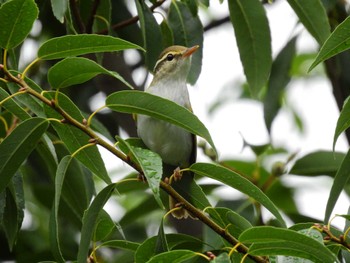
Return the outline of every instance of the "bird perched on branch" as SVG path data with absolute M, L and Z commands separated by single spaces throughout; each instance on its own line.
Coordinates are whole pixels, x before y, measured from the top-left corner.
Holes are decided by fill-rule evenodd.
M 190 133 L 182 128 L 158 119 L 143 115 L 138 115 L 137 120 L 137 125 L 138 135 L 149 149 L 159 154 L 165 165 L 173 167 L 174 173 L 174 180 L 170 180 L 174 189 L 182 195 L 188 194 L 187 190 L 193 179 L 193 174 L 189 172 L 183 173 L 180 179 L 176 170 L 188 167 L 196 161 L 196 136 Z M 187 86 L 187 78 L 191 64 L 191 55 L 200 47 L 197 45 L 189 48 L 182 46 L 171 46 L 165 49 L 160 55 L 159 59 L 156 63 L 154 70 L 154 77 L 150 85 L 145 91 L 172 101 L 192 111 Z M 173 216 L 179 219 L 186 218 L 190 215 L 186 209 L 183 208 L 172 211 Z M 169 206 L 171 210 L 178 205 L 176 201 L 170 197 Z

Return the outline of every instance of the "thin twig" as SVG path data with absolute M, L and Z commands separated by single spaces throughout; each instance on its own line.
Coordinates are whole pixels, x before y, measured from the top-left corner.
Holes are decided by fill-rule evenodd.
M 75 20 L 76 23 L 78 27 L 80 33 L 85 33 L 85 26 L 82 20 L 80 13 L 79 8 L 77 4 L 77 0 L 70 0 L 70 3 L 71 9 L 73 13 Z

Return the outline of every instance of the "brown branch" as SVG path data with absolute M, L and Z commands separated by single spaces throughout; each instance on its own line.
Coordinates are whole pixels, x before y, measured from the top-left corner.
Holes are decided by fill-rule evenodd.
M 80 33 L 85 33 L 85 26 L 82 20 L 80 13 L 79 8 L 77 4 L 77 0 L 70 0 L 70 3 L 71 9 Z
M 86 124 L 83 120 L 79 121 L 75 119 L 59 106 L 56 101 L 48 99 L 41 94 L 34 90 L 22 79 L 18 76 L 16 77 L 6 70 L 4 70 L 8 80 L 15 83 L 32 96 L 35 97 L 58 112 L 64 119 L 67 124 L 74 126 L 82 131 L 90 137 L 95 143 L 100 145 L 109 151 L 124 162 L 131 166 L 134 169 L 141 174 L 143 173 L 141 167 L 136 163 L 132 162 L 130 158 L 119 150 L 113 145 L 104 140 L 100 137 L 89 127 Z M 238 240 L 223 228 L 217 224 L 201 211 L 190 203 L 170 186 L 167 182 L 161 181 L 160 184 L 160 188 L 166 192 L 180 203 L 184 206 L 183 207 L 227 241 L 233 246 L 237 246 L 237 251 L 244 254 L 248 254 L 248 248 L 244 244 L 240 244 Z M 254 261 L 260 263 L 267 263 L 268 259 L 258 256 L 247 255 Z
M 92 33 L 93 24 L 97 10 L 99 6 L 100 2 L 100 0 L 94 0 L 92 7 L 90 17 L 89 15 L 89 19 L 86 26 L 86 33 Z
M 117 30 L 121 28 L 123 28 L 135 23 L 139 20 L 139 16 L 137 15 L 135 16 L 130 18 L 126 20 L 120 22 L 111 26 L 111 27 L 113 30 Z M 152 12 L 158 7 L 162 5 L 166 0 L 159 0 L 150 7 L 150 9 Z M 103 31 L 98 32 L 98 34 L 108 34 L 108 29 L 101 30 Z

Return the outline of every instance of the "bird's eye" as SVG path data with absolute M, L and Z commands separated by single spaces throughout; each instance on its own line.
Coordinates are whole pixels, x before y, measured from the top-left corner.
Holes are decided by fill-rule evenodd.
M 174 57 L 174 55 L 170 53 L 171 54 L 168 54 L 166 58 L 167 58 L 168 61 L 172 61 Z

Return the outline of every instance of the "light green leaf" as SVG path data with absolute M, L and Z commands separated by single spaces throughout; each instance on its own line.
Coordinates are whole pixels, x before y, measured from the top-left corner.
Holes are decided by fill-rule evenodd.
M 267 226 L 261 226 L 248 229 L 239 236 L 239 241 L 243 243 L 253 243 L 249 248 L 248 254 L 253 255 L 281 255 L 306 258 L 311 260 L 316 263 L 333 262 L 337 262 L 336 256 L 321 243 L 314 239 L 301 233 L 299 233 L 289 229 L 285 229 Z
M 347 183 L 350 177 L 350 149 L 344 158 L 335 176 L 333 183 L 326 206 L 325 217 L 324 221 L 327 223 L 329 220 L 335 205 L 339 197 L 341 192 Z
M 12 0 L 5 3 L 1 5 L 0 10 L 0 23 L 1 27 L 0 34 L 0 46 L 5 49 L 10 49 L 15 47 L 22 43 L 27 36 L 29 34 L 33 24 L 38 15 L 38 9 L 34 1 L 35 0 Z
M 326 11 L 321 0 L 310 0 L 306 1 L 302 0 L 287 0 L 289 4 L 293 9 L 298 16 L 298 17 L 301 22 L 310 33 L 316 40 L 321 46 L 324 43 L 330 34 L 330 27 L 327 16 Z
M 237 43 L 246 78 L 251 92 L 253 96 L 257 96 L 261 89 L 263 88 L 267 81 L 269 76 L 272 62 L 271 47 L 271 42 L 270 31 L 265 11 L 260 0 L 228 0 L 230 16 L 234 29 Z
M 116 92 L 108 96 L 106 100 L 106 106 L 112 110 L 120 112 L 142 114 L 150 116 L 158 119 L 163 120 L 183 128 L 188 131 L 205 139 L 213 148 L 216 152 L 216 149 L 208 130 L 195 115 L 185 108 L 169 100 L 145 92 L 137 91 L 119 91 L 121 92 Z
M 135 0 L 138 14 L 142 33 L 143 39 L 143 44 L 146 51 L 147 51 L 145 55 L 146 61 L 146 65 L 149 70 L 152 71 L 157 61 L 158 57 L 162 50 L 162 45 L 159 44 L 162 43 L 162 37 L 160 27 L 157 22 L 151 11 L 147 6 L 143 0 Z
M 37 145 L 38 142 L 48 127 L 49 125 L 47 119 L 39 118 L 35 117 L 24 121 L 17 126 L 0 144 L 0 192 L 4 191 L 4 190 L 10 181 L 12 177 L 27 157 Z
M 110 184 L 100 191 L 95 198 L 88 209 L 86 211 L 83 218 L 83 224 L 81 232 L 81 236 L 79 244 L 78 256 L 77 261 L 79 263 L 86 263 L 86 260 L 88 257 L 89 250 L 95 228 L 97 222 L 98 216 L 100 212 L 112 194 L 117 185 L 118 184 Z
M 271 200 L 256 186 L 248 180 L 236 173 L 224 167 L 215 164 L 205 163 L 194 163 L 189 169 L 193 172 L 199 175 L 203 176 L 208 177 L 221 182 L 253 198 L 258 202 L 265 206 L 277 219 L 282 226 L 285 226 L 285 223 L 282 217 L 277 208 Z
M 76 56 L 93 53 L 104 52 L 110 52 L 119 51 L 127 49 L 139 49 L 144 50 L 139 46 L 137 45 L 122 39 L 110 36 L 90 34 L 81 34 L 79 35 L 68 35 L 60 37 L 53 38 L 43 43 L 40 47 L 38 51 L 38 58 L 43 60 L 56 59 L 64 58 L 70 56 Z
M 68 8 L 68 0 L 51 0 L 51 5 L 53 13 L 56 18 L 60 23 L 64 23 L 64 17 L 66 12 Z
M 70 125 L 56 122 L 52 122 L 53 127 L 70 152 L 72 154 L 80 148 L 87 144 L 90 138 L 87 134 L 75 127 Z M 108 184 L 112 183 L 111 182 L 103 161 L 96 145 L 95 145 L 78 152 L 75 156 L 75 158 L 85 165 L 88 169 L 99 177 L 103 180 Z M 62 93 L 51 92 L 47 92 L 43 95 L 50 100 L 56 97 L 58 102 L 56 102 L 60 107 L 78 121 L 83 121 L 84 118 L 80 111 L 77 107 L 67 96 Z M 49 117 L 61 120 L 62 116 L 50 107 L 45 104 L 44 108 L 47 115 Z
M 25 120 L 30 118 L 31 116 L 13 99 L 10 99 L 0 105 L 13 114 L 21 120 Z M 4 89 L 0 88 L 0 102 L 10 96 Z
M 159 254 L 151 258 L 147 263 L 154 263 L 165 262 L 180 263 L 195 257 L 199 257 L 196 252 L 189 250 L 172 250 L 174 251 L 170 251 Z
M 321 48 L 314 61 L 308 70 L 309 72 L 314 68 L 320 63 L 350 48 L 350 17 L 347 17 L 342 23 L 338 25 L 329 37 L 324 43 Z
M 317 175 L 326 175 L 333 176 L 335 175 L 344 159 L 345 155 L 344 153 L 328 151 L 317 151 L 306 155 L 296 161 L 289 173 L 291 174 L 302 175 L 312 176 Z
M 200 47 L 191 57 L 192 62 L 189 74 L 187 80 L 192 85 L 196 82 L 199 76 L 201 71 L 203 51 L 203 27 L 200 20 L 198 16 L 193 14 L 186 4 L 178 1 L 171 1 L 169 10 L 168 19 L 169 26 L 173 32 L 174 40 L 174 44 L 181 45 L 188 47 L 199 45 Z
M 333 151 L 334 151 L 337 140 L 341 133 L 348 129 L 350 126 L 350 97 L 348 97 L 345 101 L 339 117 L 337 121 L 337 123 L 334 135 L 333 142 Z M 350 42 L 350 37 L 349 40 Z
M 127 142 L 123 140 L 117 135 L 118 144 L 119 142 L 121 149 L 125 149 L 124 152 L 140 165 L 150 187 L 156 200 L 160 207 L 164 209 L 164 206 L 161 200 L 160 195 L 159 187 L 160 181 L 162 177 L 163 171 L 162 164 L 162 160 L 159 155 L 147 149 L 136 147 L 130 146 Z
M 63 184 L 67 170 L 73 158 L 69 155 L 62 158 L 57 168 L 55 179 L 55 192 L 54 203 L 51 214 L 50 219 L 50 239 L 51 245 L 55 259 L 59 262 L 65 262 L 61 251 L 59 238 L 58 219 L 58 214 Z
M 48 72 L 48 80 L 51 86 L 56 89 L 62 88 L 74 85 L 83 83 L 91 79 L 99 74 L 105 74 L 116 78 L 132 89 L 134 88 L 121 77 L 118 73 L 110 71 L 101 66 L 95 62 L 86 58 L 78 57 L 69 57 L 55 64 Z
M 273 62 L 271 70 L 271 74 L 268 83 L 267 90 L 264 101 L 264 118 L 267 129 L 271 134 L 271 129 L 272 123 L 278 112 L 280 108 L 281 104 L 281 100 L 284 90 L 291 79 L 290 75 L 290 71 L 295 53 L 295 46 L 297 37 L 293 37 L 287 44 L 279 53 L 276 58 Z

